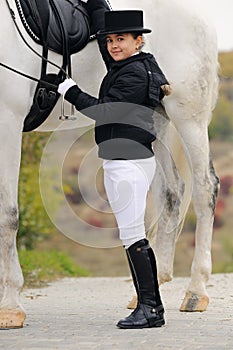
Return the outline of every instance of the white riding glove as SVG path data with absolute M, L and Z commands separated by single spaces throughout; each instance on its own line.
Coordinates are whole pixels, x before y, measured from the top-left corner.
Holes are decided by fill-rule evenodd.
M 73 86 L 78 85 L 70 78 L 65 79 L 60 85 L 59 83 L 58 89 L 58 93 L 59 93 L 64 96 L 65 96 L 66 92 Z

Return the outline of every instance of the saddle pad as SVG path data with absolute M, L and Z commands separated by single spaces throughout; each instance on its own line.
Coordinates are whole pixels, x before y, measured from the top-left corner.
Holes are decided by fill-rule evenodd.
M 61 22 L 68 36 L 69 52 L 72 54 L 78 52 L 88 43 L 90 35 L 89 18 L 87 11 L 85 8 L 86 4 L 79 0 L 53 0 L 59 11 L 60 19 L 58 17 L 51 5 L 49 0 L 15 0 L 21 20 L 25 28 L 34 41 L 40 44 L 46 44 L 49 49 L 61 54 L 63 53 L 63 48 L 61 31 L 59 22 L 61 18 Z

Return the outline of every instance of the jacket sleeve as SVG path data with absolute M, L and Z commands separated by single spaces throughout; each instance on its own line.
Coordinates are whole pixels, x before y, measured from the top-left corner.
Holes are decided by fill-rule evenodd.
M 98 31 L 104 28 L 104 22 L 105 12 L 109 12 L 110 8 L 107 1 L 103 0 L 90 0 L 86 1 L 86 7 L 89 15 L 90 21 L 90 27 L 91 35 L 96 35 Z M 99 49 L 106 66 L 108 70 L 112 60 L 111 56 L 108 54 L 106 42 L 106 36 L 104 35 L 98 35 L 97 38 Z
M 66 100 L 75 106 L 75 108 L 94 120 L 98 120 L 101 116 L 105 119 L 106 115 L 111 115 L 111 108 L 115 108 L 113 102 L 122 102 L 138 104 L 142 104 L 147 96 L 148 86 L 148 77 L 146 72 L 144 68 L 136 69 L 132 64 L 132 69 L 125 69 L 120 76 L 116 79 L 114 83 L 110 88 L 107 93 L 103 98 L 96 98 L 84 92 L 76 85 L 72 87 L 66 92 L 65 97 Z M 89 107 L 93 107 L 98 105 L 98 117 L 93 114 L 94 109 Z
M 107 2 L 108 1 L 102 0 L 87 0 L 89 1 L 85 1 L 87 10 L 90 17 L 91 34 L 96 34 L 99 30 L 104 28 L 104 16 L 105 12 L 111 11 Z
M 148 60 L 143 61 L 149 77 L 148 86 L 148 96 L 155 106 L 158 105 L 165 95 L 163 90 L 161 87 L 168 84 L 169 86 L 169 83 L 166 78 L 164 74 L 156 61 L 154 57 L 153 58 L 147 61 Z

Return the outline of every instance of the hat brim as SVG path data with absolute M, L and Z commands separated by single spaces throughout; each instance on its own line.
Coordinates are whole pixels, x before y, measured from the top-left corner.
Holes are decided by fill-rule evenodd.
M 140 27 L 127 27 L 129 28 L 125 28 L 119 29 L 121 28 L 115 29 L 107 29 L 107 28 L 103 30 L 99 30 L 97 33 L 97 35 L 115 34 L 122 33 L 132 33 L 137 32 L 145 34 L 150 33 L 151 33 L 151 30 L 149 29 L 144 28 Z

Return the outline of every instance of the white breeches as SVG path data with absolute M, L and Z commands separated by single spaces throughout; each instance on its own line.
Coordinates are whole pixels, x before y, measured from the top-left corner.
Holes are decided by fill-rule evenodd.
M 134 160 L 104 160 L 103 164 L 104 174 L 104 183 L 108 199 L 117 222 L 120 234 L 120 238 L 123 244 L 126 249 L 135 242 L 146 237 L 145 232 L 145 226 L 144 219 L 145 215 L 147 194 L 155 173 L 156 166 L 155 157 L 150 158 Z

